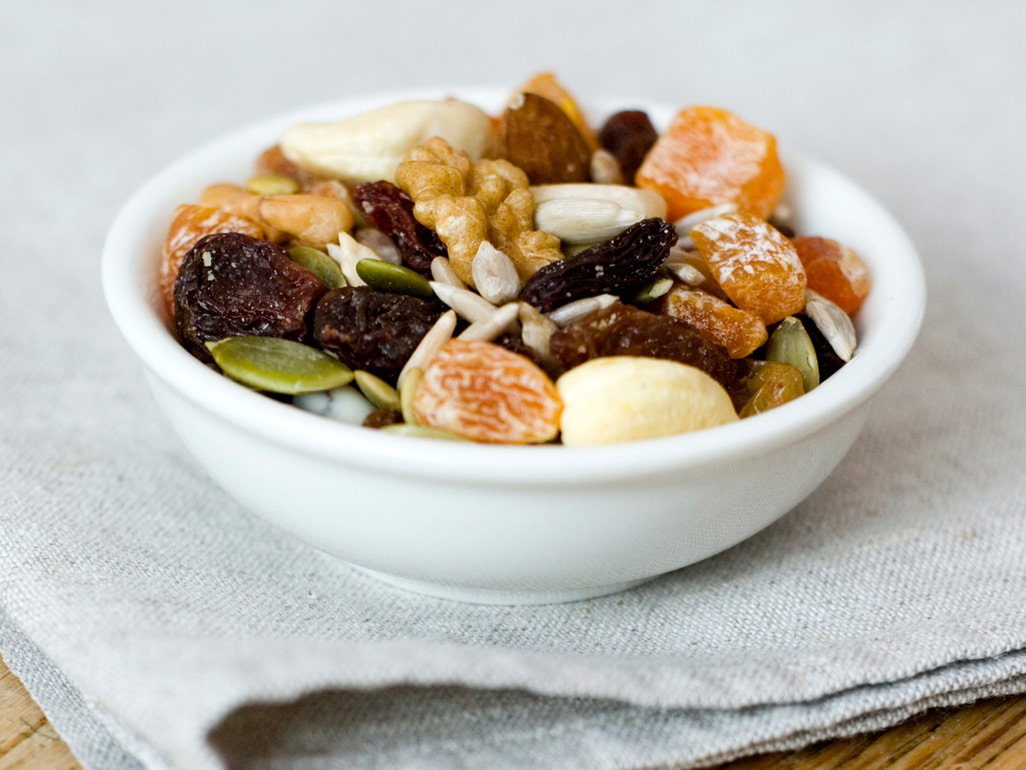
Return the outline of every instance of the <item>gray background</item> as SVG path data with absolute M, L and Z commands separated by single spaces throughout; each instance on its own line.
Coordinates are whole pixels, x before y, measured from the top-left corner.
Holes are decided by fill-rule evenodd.
M 1026 559 L 1026 364 L 1023 357 L 1026 14 L 1021 3 L 598 2 L 448 3 L 7 3 L 0 6 L 0 365 L 0 650 L 89 767 L 217 767 L 223 762 L 289 767 L 640 767 L 697 762 L 889 724 L 929 705 L 1024 689 Z M 126 196 L 165 164 L 209 138 L 269 114 L 357 93 L 456 84 L 513 86 L 543 67 L 555 70 L 575 94 L 723 105 L 776 134 L 782 143 L 833 165 L 876 195 L 906 227 L 924 258 L 930 295 L 923 333 L 907 364 L 884 391 L 866 432 L 844 464 L 810 500 L 765 533 L 717 558 L 619 597 L 560 608 L 467 608 L 386 590 L 255 522 L 200 475 L 154 409 L 138 369 L 102 307 L 97 265 L 105 230 Z M 285 700 L 327 687 L 288 709 L 236 708 L 254 700 Z

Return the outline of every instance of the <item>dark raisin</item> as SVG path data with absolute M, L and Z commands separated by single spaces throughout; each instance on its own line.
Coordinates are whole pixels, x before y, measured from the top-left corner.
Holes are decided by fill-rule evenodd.
M 803 314 L 796 315 L 800 321 L 811 339 L 818 361 L 820 382 L 824 381 L 831 376 L 844 365 L 844 361 L 837 354 L 821 332 L 811 318 Z
M 248 335 L 278 337 L 302 342 L 308 335 L 307 317 L 316 302 L 324 293 L 323 283 L 313 273 L 294 262 L 281 247 L 240 233 L 216 233 L 200 239 L 184 257 L 174 288 L 175 320 L 179 339 L 192 354 L 204 362 L 214 361 L 204 343 L 229 337 Z
M 403 422 L 402 413 L 397 410 L 388 408 L 378 408 L 373 411 L 363 420 L 362 425 L 369 428 L 380 428 L 395 424 L 399 424 Z
M 609 118 L 600 130 L 599 139 L 603 147 L 615 156 L 619 163 L 625 179 L 629 183 L 633 183 L 634 177 L 644 158 L 659 136 L 645 111 L 629 110 L 616 113 Z
M 578 321 L 554 332 L 550 339 L 550 350 L 568 369 L 598 357 L 628 355 L 672 360 L 699 368 L 715 379 L 729 391 L 737 385 L 738 365 L 724 350 L 684 323 L 665 315 L 650 313 L 629 305 L 618 304 L 597 311 Z
M 416 271 L 423 273 L 429 272 L 431 263 L 435 256 L 448 256 L 447 248 L 434 231 L 420 224 L 413 215 L 414 201 L 403 190 L 386 180 L 358 185 L 353 192 L 354 198 L 369 223 L 389 236 L 395 244 L 405 264 Z
M 677 237 L 674 227 L 662 219 L 650 218 L 641 221 L 608 241 L 542 267 L 527 281 L 518 298 L 545 312 L 574 300 L 605 293 L 629 296 L 653 278 L 659 271 Z
M 353 369 L 362 369 L 394 384 L 403 366 L 423 337 L 444 311 L 440 304 L 405 295 L 379 292 L 367 287 L 344 287 L 328 292 L 316 306 L 313 323 L 314 337 L 319 344 Z

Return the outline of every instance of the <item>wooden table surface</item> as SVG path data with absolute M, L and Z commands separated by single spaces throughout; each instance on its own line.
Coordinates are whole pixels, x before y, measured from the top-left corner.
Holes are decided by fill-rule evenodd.
M 720 766 L 715 770 L 949 770 L 1021 770 L 1026 767 L 1026 696 L 982 701 L 969 707 L 931 711 L 884 732 L 824 743 L 796 752 L 756 756 Z M 19 681 L 0 660 L 0 770 L 81 770 L 79 764 Z

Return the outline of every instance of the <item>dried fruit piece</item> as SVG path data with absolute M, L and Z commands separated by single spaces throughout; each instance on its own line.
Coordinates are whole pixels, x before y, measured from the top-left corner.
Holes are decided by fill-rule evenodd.
M 737 363 L 730 358 L 723 349 L 711 342 L 696 331 L 668 316 L 650 313 L 631 306 L 620 304 L 598 311 L 577 322 L 552 333 L 548 341 L 548 348 L 568 370 L 595 358 L 614 356 L 639 356 L 671 360 L 693 366 L 705 372 L 727 389 L 732 388 L 737 378 Z
M 341 178 L 353 184 L 383 180 L 392 181 L 398 165 L 410 150 L 433 137 L 439 137 L 476 159 L 482 156 L 491 143 L 492 135 L 491 123 L 487 115 L 477 107 L 455 99 L 441 101 L 403 102 L 371 111 L 338 123 L 314 125 L 310 124 L 293 126 L 282 135 L 281 145 L 284 156 L 300 167 L 312 173 Z
M 720 287 L 738 307 L 756 314 L 768 325 L 802 310 L 805 299 L 806 276 L 796 251 L 787 239 L 764 221 L 750 214 L 737 213 L 706 220 L 692 229 L 691 236 Z
M 637 290 L 655 276 L 676 240 L 676 234 L 671 224 L 659 219 L 651 218 L 639 222 L 612 239 L 539 269 L 521 291 L 520 299 L 546 312 L 566 303 L 592 295 L 608 293 L 626 296 Z
M 740 381 L 740 393 L 747 397 L 739 412 L 739 417 L 745 418 L 774 408 L 805 394 L 802 373 L 794 366 L 782 362 L 750 360 L 745 362 L 747 373 Z
M 856 313 L 869 293 L 870 281 L 868 269 L 854 251 L 833 240 L 816 236 L 801 236 L 791 239 L 807 275 L 808 288 L 816 292 L 834 303 L 847 313 Z
M 443 312 L 438 304 L 403 295 L 377 292 L 368 287 L 344 287 L 327 293 L 317 305 L 313 321 L 313 334 L 319 344 L 353 369 L 364 369 L 390 383 L 395 383 L 398 374 L 423 337 Z
M 631 184 L 639 168 L 646 155 L 658 139 L 658 134 L 645 111 L 627 110 L 616 113 L 608 118 L 601 130 L 599 136 L 602 146 L 614 155 L 618 161 L 624 177 Z
M 434 297 L 434 293 L 428 281 L 416 272 L 400 265 L 394 265 L 379 259 L 361 259 L 355 264 L 355 269 L 360 278 L 369 286 L 379 291 L 403 294 L 424 299 L 430 299 Z
M 352 370 L 324 352 L 298 342 L 274 337 L 238 336 L 224 339 L 207 345 L 214 360 L 226 375 L 254 389 L 285 394 L 298 394 L 329 390 L 346 385 L 353 379 Z
M 736 416 L 730 397 L 721 385 L 699 369 L 673 361 L 641 357 L 617 356 L 592 360 L 563 374 L 556 383 L 558 391 L 565 404 L 561 422 L 563 444 L 570 446 L 592 445 L 648 439 L 688 432 L 736 421 Z
M 365 418 L 362 424 L 363 427 L 373 428 L 378 429 L 393 425 L 402 424 L 403 420 L 401 412 L 396 409 L 388 408 L 377 408 Z
M 562 405 L 555 387 L 546 374 L 530 360 L 492 343 L 477 341 L 453 340 L 446 343 L 428 366 L 413 398 L 414 415 L 420 424 L 449 431 L 479 442 L 519 444 L 546 442 L 557 436 Z
M 794 317 L 788 317 L 781 322 L 771 335 L 766 348 L 766 359 L 790 364 L 798 369 L 802 375 L 804 391 L 809 392 L 820 383 L 818 360 L 812 341 L 801 321 Z
M 585 119 L 574 99 L 558 81 L 552 72 L 542 72 L 535 75 L 518 90 L 522 92 L 536 94 L 549 100 L 558 106 L 574 124 L 586 142 L 590 150 L 595 151 L 600 147 L 598 138 Z
M 588 178 L 591 150 L 581 133 L 567 115 L 552 101 L 533 93 L 520 93 L 513 98 L 503 114 L 499 129 L 498 141 L 500 156 L 526 172 L 531 184 L 586 182 Z
M 392 239 L 406 264 L 411 268 L 420 272 L 429 271 L 433 258 L 448 255 L 445 245 L 433 231 L 419 223 L 414 216 L 414 200 L 401 189 L 385 180 L 363 184 L 356 187 L 352 195 L 368 222 Z
M 785 174 L 778 159 L 775 140 L 771 134 L 751 126 L 727 111 L 711 107 L 691 107 L 679 112 L 667 131 L 659 137 L 645 158 L 635 177 L 637 186 L 656 190 L 667 200 L 671 220 L 676 220 L 694 211 L 721 203 L 734 202 L 740 209 L 765 219 L 776 204 L 784 188 Z
M 196 243 L 183 260 L 174 289 L 176 330 L 183 345 L 198 359 L 209 362 L 213 360 L 204 343 L 236 336 L 268 336 L 300 341 L 307 336 L 307 315 L 325 291 L 319 278 L 295 262 L 278 246 L 243 234 L 231 232 L 208 235 Z
M 191 205 L 180 205 L 175 211 L 163 248 L 159 286 L 169 317 L 174 315 L 174 285 L 183 259 L 190 249 L 204 236 L 216 233 L 229 232 L 237 232 L 257 238 L 262 237 L 263 231 L 257 224 L 241 217 L 220 210 L 216 208 Z
M 322 251 L 308 246 L 296 245 L 288 250 L 290 257 L 296 262 L 314 274 L 320 279 L 327 289 L 335 289 L 347 284 L 338 263 Z
M 693 288 L 683 283 L 676 283 L 663 298 L 659 306 L 660 312 L 687 324 L 709 340 L 725 349 L 731 357 L 737 359 L 746 357 L 766 342 L 768 335 L 765 325 L 756 315 L 735 307 L 700 289 Z

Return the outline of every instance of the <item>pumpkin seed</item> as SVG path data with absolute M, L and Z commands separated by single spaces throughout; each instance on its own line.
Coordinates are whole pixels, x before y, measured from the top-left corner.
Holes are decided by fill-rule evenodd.
M 256 195 L 281 195 L 297 193 L 300 189 L 299 182 L 289 177 L 271 173 L 254 175 L 247 182 L 247 190 Z
M 467 442 L 468 439 L 451 432 L 435 428 L 411 424 L 402 423 L 384 426 L 381 430 L 386 432 L 410 437 L 436 439 Z
M 364 370 L 357 370 L 354 374 L 356 385 L 371 404 L 380 409 L 390 409 L 399 410 L 401 405 L 398 391 L 382 379 Z
M 817 386 L 820 380 L 818 361 L 812 341 L 801 322 L 793 316 L 789 316 L 781 322 L 768 340 L 765 359 L 789 364 L 801 371 L 804 390 L 807 393 Z
M 301 409 L 315 413 L 343 423 L 360 426 L 366 417 L 374 410 L 375 406 L 356 390 L 350 386 L 346 386 L 329 390 L 297 395 L 293 400 L 293 404 Z
M 292 260 L 316 275 L 329 290 L 345 286 L 346 282 L 339 264 L 324 252 L 308 246 L 298 245 L 290 248 L 289 253 Z
M 356 271 L 359 277 L 369 286 L 380 291 L 409 295 L 423 299 L 429 299 L 433 297 L 434 293 L 428 281 L 419 274 L 409 268 L 398 265 L 393 265 L 380 259 L 361 259 L 356 264 Z
M 207 345 L 217 365 L 230 377 L 254 389 L 291 395 L 333 389 L 348 384 L 353 378 L 352 371 L 336 359 L 320 350 L 294 341 L 271 337 L 242 336 L 227 338 Z
M 644 286 L 635 294 L 631 300 L 634 304 L 641 305 L 654 301 L 669 292 L 673 285 L 673 280 L 669 275 L 665 273 L 657 275 L 654 279 Z
M 415 393 L 421 382 L 424 376 L 423 370 L 418 367 L 413 367 L 406 373 L 406 377 L 401 384 L 399 390 L 401 405 L 401 410 L 405 424 L 412 425 L 419 425 L 413 413 L 413 400 Z

